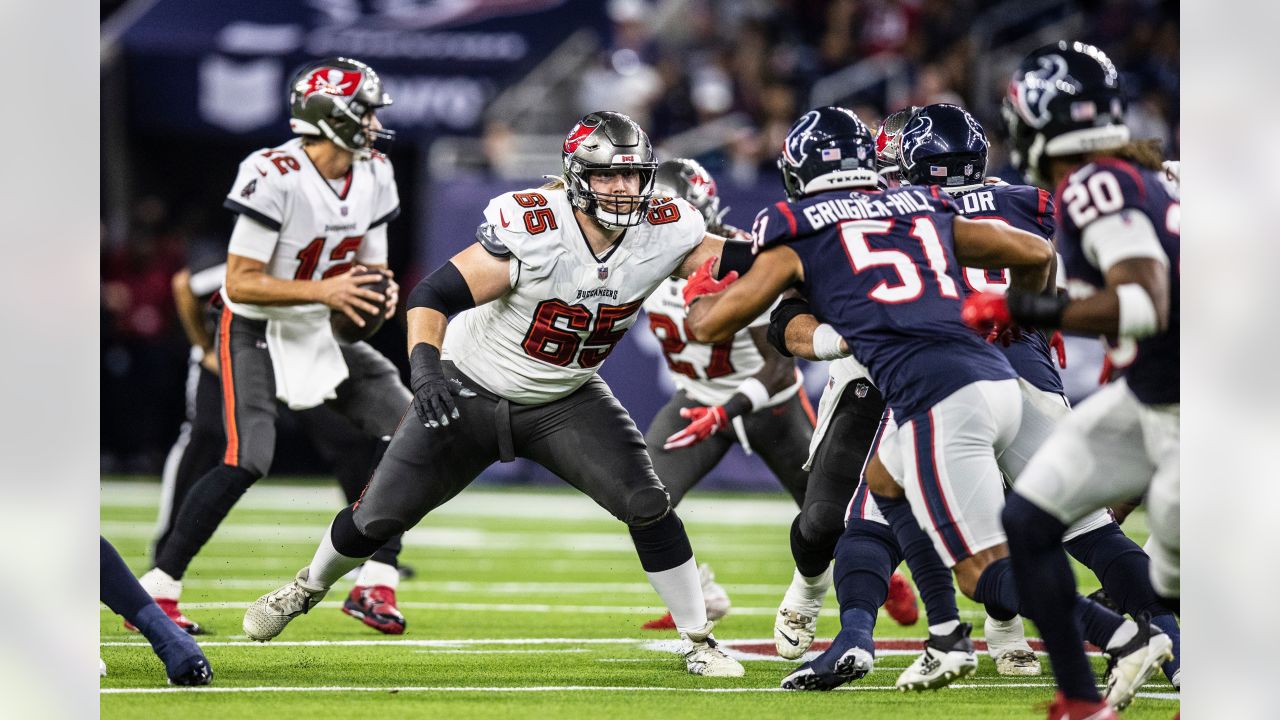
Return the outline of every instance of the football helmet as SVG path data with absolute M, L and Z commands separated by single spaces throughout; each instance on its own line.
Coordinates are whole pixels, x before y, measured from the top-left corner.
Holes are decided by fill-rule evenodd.
M 392 104 L 392 99 L 385 91 L 381 80 L 375 71 L 363 62 L 341 57 L 333 57 L 307 64 L 296 73 L 289 86 L 290 128 L 295 134 L 326 137 L 337 145 L 362 157 L 367 157 L 376 141 L 394 139 L 394 131 L 367 127 L 365 117 L 377 109 Z
M 694 159 L 678 158 L 660 163 L 657 167 L 654 185 L 654 194 L 661 196 L 679 197 L 687 201 L 702 214 L 708 228 L 719 226 L 729 208 L 721 208 L 716 182 L 704 167 Z
M 877 169 L 887 187 L 895 187 L 901 184 L 901 174 L 899 164 L 899 136 L 908 119 L 919 107 L 913 105 L 896 111 L 888 116 L 881 122 L 876 135 L 876 163 Z
M 1130 133 L 1124 122 L 1125 105 L 1118 71 L 1105 53 L 1093 46 L 1078 42 L 1061 41 L 1036 49 L 1025 58 L 1014 73 L 1002 105 L 1002 113 L 1010 138 L 1010 160 L 1029 182 L 1044 186 L 1050 181 L 1044 161 L 1046 157 L 1067 156 L 1117 148 L 1129 142 Z
M 987 162 L 988 142 L 984 130 L 975 118 L 961 107 L 952 104 L 940 103 L 923 107 L 913 114 L 898 137 L 902 177 L 909 183 L 920 185 L 937 185 L 949 188 L 965 188 L 983 184 Z
M 562 150 L 563 175 L 569 200 L 576 208 L 593 217 L 608 228 L 636 226 L 643 221 L 653 194 L 657 165 L 648 135 L 628 116 L 619 112 L 601 111 L 586 115 L 578 122 L 565 139 Z M 592 172 L 635 170 L 641 178 L 639 195 L 611 194 L 608 201 L 617 209 L 611 210 L 601 206 L 598 194 L 591 189 L 589 179 Z
M 787 196 L 792 202 L 806 195 L 840 188 L 875 187 L 880 183 L 875 167 L 875 141 L 866 125 L 849 109 L 831 106 L 811 110 L 799 118 L 791 127 L 784 141 L 783 150 L 777 161 Z

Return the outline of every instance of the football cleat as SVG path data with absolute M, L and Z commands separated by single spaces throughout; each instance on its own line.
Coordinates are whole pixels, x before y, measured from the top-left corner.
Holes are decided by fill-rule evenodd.
M 683 654 L 689 674 L 713 677 L 742 677 L 745 673 L 743 666 L 736 660 L 723 652 L 710 634 L 714 623 L 709 622 L 700 630 L 680 633 L 684 646 Z
M 302 584 L 308 578 L 308 568 L 304 567 L 291 582 L 272 592 L 261 597 L 248 607 L 244 615 L 243 630 L 250 639 L 265 642 L 279 635 L 291 620 L 299 615 L 306 613 L 320 602 L 327 593 L 328 589 L 316 590 L 305 588 Z
M 100 677 L 106 677 L 107 673 L 107 668 L 103 659 L 100 656 L 99 665 L 99 671 Z
M 1048 720 L 1118 720 L 1118 716 L 1114 710 L 1104 702 L 1069 699 L 1064 696 L 1062 692 L 1058 691 L 1055 696 L 1054 700 L 1048 707 Z
M 967 623 L 960 623 L 954 631 L 944 636 L 931 634 L 925 643 L 924 652 L 897 678 L 896 685 L 902 691 L 921 691 L 941 688 L 972 673 L 977 669 L 978 661 L 970 637 L 972 626 Z
M 157 604 L 172 621 L 190 635 L 205 634 L 205 630 L 199 625 L 185 616 L 179 609 L 178 604 L 183 584 L 158 568 L 153 568 L 139 578 L 139 582 Z M 126 620 L 123 625 L 128 631 L 137 632 L 138 628 Z
M 396 594 L 393 588 L 383 585 L 353 587 L 342 607 L 343 612 L 361 621 L 366 625 L 386 634 L 397 635 L 404 633 L 406 622 L 396 605 Z
M 1106 674 L 1107 690 L 1105 700 L 1114 710 L 1122 710 L 1130 704 L 1140 687 L 1159 669 L 1161 664 L 1172 659 L 1172 640 L 1164 633 L 1152 625 L 1148 614 L 1141 613 L 1133 620 L 1137 625 L 1137 631 L 1134 637 L 1118 648 L 1106 650 L 1109 658 Z
M 831 583 L 832 570 L 829 566 L 816 585 L 810 585 L 798 570 L 794 571 L 793 578 L 775 617 L 774 631 L 775 647 L 778 655 L 787 659 L 797 659 L 806 652 L 814 641 L 818 617 Z
M 853 645 L 839 633 L 828 649 L 812 661 L 802 665 L 785 677 L 780 684 L 781 689 L 792 690 L 827 691 L 863 677 L 872 670 L 874 660 L 870 650 Z
M 200 686 L 212 684 L 213 673 L 207 660 L 197 648 L 197 654 L 186 658 L 172 667 L 166 665 L 166 671 L 170 684 L 184 686 Z
M 906 626 L 914 625 L 918 621 L 919 615 L 916 594 L 910 582 L 899 572 L 895 571 L 891 576 L 887 598 L 883 606 L 885 610 L 899 625 Z
M 1005 676 L 1039 676 L 1042 672 L 1041 663 L 1026 641 L 1022 619 L 1018 616 L 1007 622 L 996 621 L 988 615 L 985 622 L 984 636 L 988 644 L 988 653 L 995 662 L 998 674 Z
M 206 634 L 207 630 L 184 615 L 179 608 L 177 599 L 169 598 L 153 598 L 156 603 L 167 616 L 180 628 L 190 635 L 201 635 Z M 138 628 L 126 620 L 123 624 L 126 629 L 133 632 L 138 632 Z
M 707 619 L 711 621 L 716 621 L 724 617 L 729 611 L 731 604 L 727 593 L 722 586 L 715 582 L 715 574 L 707 563 L 698 565 L 699 574 L 706 611 Z M 666 630 L 677 629 L 672 614 L 668 612 L 660 618 L 648 621 L 642 625 L 642 629 L 653 630 Z

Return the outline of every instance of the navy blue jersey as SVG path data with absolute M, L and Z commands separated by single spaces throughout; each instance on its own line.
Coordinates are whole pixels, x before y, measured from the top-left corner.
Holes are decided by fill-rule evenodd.
M 1147 404 L 1179 403 L 1180 351 L 1179 297 L 1180 291 L 1180 203 L 1178 188 L 1166 179 L 1164 173 L 1147 170 L 1115 158 L 1100 159 L 1073 172 L 1057 191 L 1059 246 L 1070 285 L 1077 286 L 1082 283 L 1095 288 L 1105 288 L 1105 278 L 1093 254 L 1083 247 L 1083 231 L 1100 218 L 1120 213 L 1137 212 L 1145 215 L 1152 225 L 1168 261 L 1169 303 L 1168 326 L 1166 330 L 1137 342 L 1137 355 L 1125 374 L 1127 383 L 1138 399 Z
M 817 317 L 833 326 L 849 344 L 855 356 L 865 365 L 901 425 L 961 388 L 976 381 L 1013 379 L 1016 375 L 1003 355 L 962 323 L 960 316 L 963 288 L 961 269 L 955 258 L 952 224 L 959 211 L 953 201 L 933 188 L 902 187 L 883 191 L 838 191 L 813 195 L 794 203 L 780 202 L 759 212 L 752 233 L 759 248 L 783 243 L 793 249 L 803 262 L 804 280 L 801 287 Z
M 953 200 L 962 214 L 971 219 L 1000 221 L 1018 229 L 1038 235 L 1051 244 L 1055 229 L 1054 206 L 1049 192 L 1031 186 L 999 184 L 985 186 L 953 196 Z M 1029 329 L 1007 347 L 997 344 L 1018 375 L 1040 390 L 1061 394 L 1064 390 L 1059 373 L 1051 358 L 1047 340 L 1040 332 Z M 962 271 L 967 293 L 986 291 L 1004 293 L 1008 289 L 1009 275 L 1007 270 L 989 270 L 966 268 Z

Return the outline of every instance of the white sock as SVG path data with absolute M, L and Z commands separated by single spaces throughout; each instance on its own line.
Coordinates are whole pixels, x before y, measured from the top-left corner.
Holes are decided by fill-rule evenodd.
M 139 578 L 139 582 L 152 598 L 158 598 L 176 600 L 180 598 L 182 584 L 180 580 L 176 580 L 159 568 L 153 568 Z
M 304 586 L 313 591 L 329 589 L 335 582 L 352 569 L 364 562 L 366 558 L 353 558 L 340 554 L 335 548 L 331 539 L 332 526 L 325 529 L 321 541 L 309 566 L 307 581 Z
M 1004 621 L 988 616 L 987 621 L 992 628 L 1006 632 L 1014 630 L 1015 624 L 1020 622 L 1019 616 L 1009 619 L 1011 620 Z
M 674 568 L 658 572 L 646 572 L 648 579 L 670 612 L 677 629 L 682 632 L 702 630 L 708 622 L 699 573 L 696 561 L 692 556 L 688 561 Z
M 390 565 L 384 563 L 368 560 L 362 566 L 354 585 L 365 587 L 374 586 L 385 586 L 394 589 L 398 587 L 398 582 L 400 578 L 398 569 Z
M 1106 650 L 1115 649 L 1128 642 L 1136 636 L 1138 627 L 1132 620 L 1126 620 L 1113 634 L 1107 644 Z
M 959 625 L 959 620 L 952 620 L 934 625 L 928 625 L 928 632 L 932 635 L 944 636 L 949 634 L 957 629 Z
M 793 572 L 793 577 L 787 595 L 791 596 L 811 602 L 822 601 L 825 597 L 832 583 L 832 568 L 830 566 L 820 575 L 811 577 L 803 575 L 797 568 Z

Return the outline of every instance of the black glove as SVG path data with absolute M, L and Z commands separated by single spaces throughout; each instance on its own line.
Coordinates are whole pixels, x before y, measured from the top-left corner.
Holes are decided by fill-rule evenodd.
M 812 314 L 812 311 L 806 300 L 797 297 L 783 300 L 775 307 L 770 316 L 770 322 L 767 334 L 767 341 L 785 357 L 792 357 L 793 355 L 786 347 L 785 337 L 788 324 L 798 315 Z
M 456 379 L 446 378 L 443 371 L 439 349 L 425 342 L 420 342 L 414 346 L 410 356 L 410 388 L 413 394 L 413 405 L 419 419 L 426 427 L 433 428 L 449 425 L 451 419 L 459 419 L 459 413 L 452 396 L 475 397 L 475 392 L 466 388 Z

